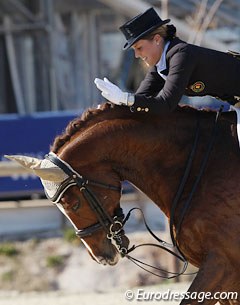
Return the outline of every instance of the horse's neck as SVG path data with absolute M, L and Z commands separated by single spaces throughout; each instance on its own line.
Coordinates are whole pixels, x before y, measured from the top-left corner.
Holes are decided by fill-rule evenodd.
M 78 165 L 85 168 L 103 160 L 111 162 L 111 167 L 119 176 L 121 180 L 128 180 L 136 186 L 158 205 L 165 214 L 169 216 L 172 200 L 182 175 L 188 154 L 189 154 L 193 140 L 196 122 L 191 115 L 180 115 L 177 113 L 170 116 L 149 122 L 132 117 L 128 118 L 112 118 L 100 121 L 98 123 L 75 136 L 74 140 L 63 149 L 64 160 L 71 160 L 72 167 L 77 168 Z M 82 157 L 79 165 L 79 153 Z M 73 157 L 75 151 L 77 157 Z M 73 165 L 73 160 L 77 161 Z
M 122 133 L 122 138 L 120 138 L 112 144 L 115 148 L 112 158 L 115 168 L 122 180 L 128 180 L 142 191 L 161 208 L 164 213 L 169 217 L 173 195 L 173 190 L 177 189 L 183 169 L 180 165 L 185 163 L 190 148 L 192 132 L 185 132 L 178 130 L 173 124 L 168 126 L 158 126 L 164 130 L 156 128 L 137 126 L 137 130 L 133 128 L 126 133 Z M 181 137 L 182 144 L 180 146 L 178 137 Z

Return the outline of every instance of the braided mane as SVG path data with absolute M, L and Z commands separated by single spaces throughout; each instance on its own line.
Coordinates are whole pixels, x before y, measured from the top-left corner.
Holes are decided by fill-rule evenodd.
M 62 134 L 56 137 L 51 148 L 51 152 L 57 153 L 62 146 L 66 143 L 70 141 L 72 136 L 73 136 L 78 132 L 87 128 L 100 120 L 102 121 L 107 118 L 107 119 L 116 118 L 116 116 L 127 119 L 126 118 L 130 116 L 134 118 L 139 120 L 143 119 L 146 123 L 146 118 L 144 114 L 137 113 L 137 115 L 129 111 L 128 107 L 123 107 L 115 105 L 108 103 L 104 103 L 98 108 L 90 108 L 85 111 L 81 116 L 74 119 L 68 124 L 66 128 Z M 193 108 L 186 105 L 187 106 L 178 107 L 178 111 L 191 112 L 196 112 L 197 110 Z M 152 118 L 150 119 L 159 119 L 159 117 Z M 207 113 L 210 111 L 205 111 L 203 112 Z
M 55 153 L 57 153 L 62 146 L 63 148 L 63 145 L 71 140 L 71 137 L 81 130 L 83 130 L 91 126 L 96 122 L 100 120 L 104 120 L 105 116 L 102 115 L 107 115 L 109 119 L 109 117 L 116 117 L 116 109 L 118 114 L 119 114 L 123 117 L 127 117 L 127 113 L 128 114 L 132 115 L 130 111 L 128 111 L 127 107 L 122 107 L 108 103 L 101 104 L 99 108 L 90 108 L 85 111 L 84 112 L 81 116 L 74 119 L 70 122 L 69 123 L 66 128 L 62 134 L 56 137 L 51 147 L 51 151 Z M 114 109 L 115 111 L 112 110 Z

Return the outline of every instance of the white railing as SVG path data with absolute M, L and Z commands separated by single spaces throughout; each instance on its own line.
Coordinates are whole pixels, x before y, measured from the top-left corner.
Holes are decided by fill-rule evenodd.
M 1 162 L 0 163 L 0 177 L 5 177 L 18 175 L 27 174 L 32 174 L 31 170 L 25 168 L 18 164 L 14 162 L 3 161 Z

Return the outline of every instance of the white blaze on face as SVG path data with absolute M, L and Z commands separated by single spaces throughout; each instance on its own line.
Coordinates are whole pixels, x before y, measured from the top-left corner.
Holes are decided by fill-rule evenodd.
M 64 209 L 60 203 L 57 203 L 56 205 L 59 209 L 69 220 L 77 232 L 78 229 L 75 224 L 74 224 L 70 218 L 66 213 Z M 94 254 L 90 246 L 82 239 L 81 240 L 82 242 L 87 249 L 95 260 L 100 264 L 102 263 L 99 260 Z
M 101 263 L 99 260 L 94 254 L 90 246 L 82 239 L 80 240 L 82 241 L 84 245 L 87 249 L 91 255 L 96 261 L 96 263 L 97 261 L 100 265 Z
M 78 229 L 75 224 L 74 224 L 70 218 L 66 213 L 64 209 L 61 204 L 57 203 L 56 205 L 59 209 L 69 220 L 77 232 Z M 100 265 L 101 262 L 99 260 L 94 254 L 92 250 L 88 244 L 82 239 L 80 240 L 82 241 L 84 245 L 94 258 Z

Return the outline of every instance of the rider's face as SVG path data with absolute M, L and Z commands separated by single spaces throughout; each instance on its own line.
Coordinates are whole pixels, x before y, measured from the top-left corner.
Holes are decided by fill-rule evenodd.
M 135 57 L 137 58 L 141 58 L 148 66 L 153 66 L 157 64 L 161 57 L 164 45 L 164 39 L 159 35 L 155 35 L 152 40 L 141 39 L 136 42 L 132 47 L 135 53 Z

